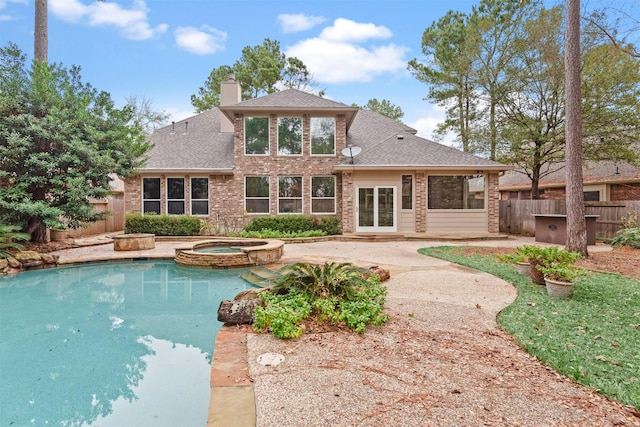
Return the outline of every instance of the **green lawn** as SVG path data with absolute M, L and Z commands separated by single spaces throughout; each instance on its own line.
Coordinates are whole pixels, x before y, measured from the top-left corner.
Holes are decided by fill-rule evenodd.
M 552 368 L 577 382 L 590 387 L 602 394 L 621 403 L 640 409 L 640 281 L 616 274 L 591 273 L 577 280 L 573 296 L 567 299 L 560 299 L 549 297 L 544 286 L 536 285 L 526 276 L 518 274 L 513 266 L 501 262 L 493 255 L 465 255 L 456 247 L 435 247 L 419 249 L 421 254 L 443 259 L 493 274 L 513 284 L 518 290 L 517 300 L 501 312 L 498 318 L 499 323 L 527 351 Z

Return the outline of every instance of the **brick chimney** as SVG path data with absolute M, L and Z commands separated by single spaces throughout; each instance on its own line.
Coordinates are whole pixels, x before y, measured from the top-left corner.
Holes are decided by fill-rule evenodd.
M 241 102 L 241 91 L 239 83 L 237 83 L 233 74 L 229 74 L 226 81 L 221 82 L 220 97 L 220 106 L 227 106 L 236 104 Z M 234 132 L 234 125 L 224 114 L 220 113 L 221 119 L 221 132 Z

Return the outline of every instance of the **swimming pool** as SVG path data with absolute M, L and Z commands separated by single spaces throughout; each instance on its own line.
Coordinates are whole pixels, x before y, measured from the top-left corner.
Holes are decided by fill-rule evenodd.
M 0 425 L 146 426 L 206 426 L 210 392 L 210 366 L 215 336 L 221 324 L 217 320 L 217 308 L 222 299 L 232 299 L 239 291 L 252 287 L 238 276 L 247 270 L 203 270 L 180 267 L 171 261 L 139 261 L 98 264 L 24 272 L 14 276 L 0 277 L 0 396 Z

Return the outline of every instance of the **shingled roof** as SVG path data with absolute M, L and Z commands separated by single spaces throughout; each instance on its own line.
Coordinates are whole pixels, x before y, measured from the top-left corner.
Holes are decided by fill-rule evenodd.
M 372 111 L 362 109 L 355 118 L 347 137 L 347 143 L 362 148 L 362 152 L 353 158 L 353 165 L 348 158 L 335 169 L 415 167 L 438 169 L 458 168 L 462 169 L 507 170 L 512 167 L 466 153 L 456 149 L 415 135 L 416 131 L 408 126 Z
M 198 171 L 210 173 L 230 171 L 234 168 L 233 145 L 233 133 L 220 133 L 220 111 L 216 108 L 209 110 L 176 123 L 157 130 L 151 135 L 150 140 L 154 145 L 148 153 L 148 160 L 145 166 L 145 172 L 192 171 Z

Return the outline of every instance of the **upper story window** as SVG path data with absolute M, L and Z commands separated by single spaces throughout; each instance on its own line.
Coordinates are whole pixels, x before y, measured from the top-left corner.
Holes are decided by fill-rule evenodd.
M 191 215 L 209 215 L 209 201 L 208 178 L 197 178 L 191 178 Z
M 483 175 L 453 175 L 435 176 L 428 176 L 428 209 L 484 209 L 485 205 L 485 181 Z
M 143 204 L 143 213 L 152 213 L 161 214 L 161 199 L 160 178 L 143 178 L 142 182 Z
M 310 121 L 311 135 L 311 155 L 335 155 L 335 143 L 336 123 L 334 117 L 312 117 Z
M 335 176 L 311 176 L 311 213 L 316 214 L 336 214 L 336 187 Z
M 181 215 L 185 213 L 185 203 L 184 178 L 167 178 L 167 213 L 171 215 Z
M 278 155 L 302 155 L 302 117 L 278 117 Z
M 269 155 L 269 117 L 245 117 L 244 123 L 245 125 L 244 133 L 245 137 L 245 154 L 250 155 Z

